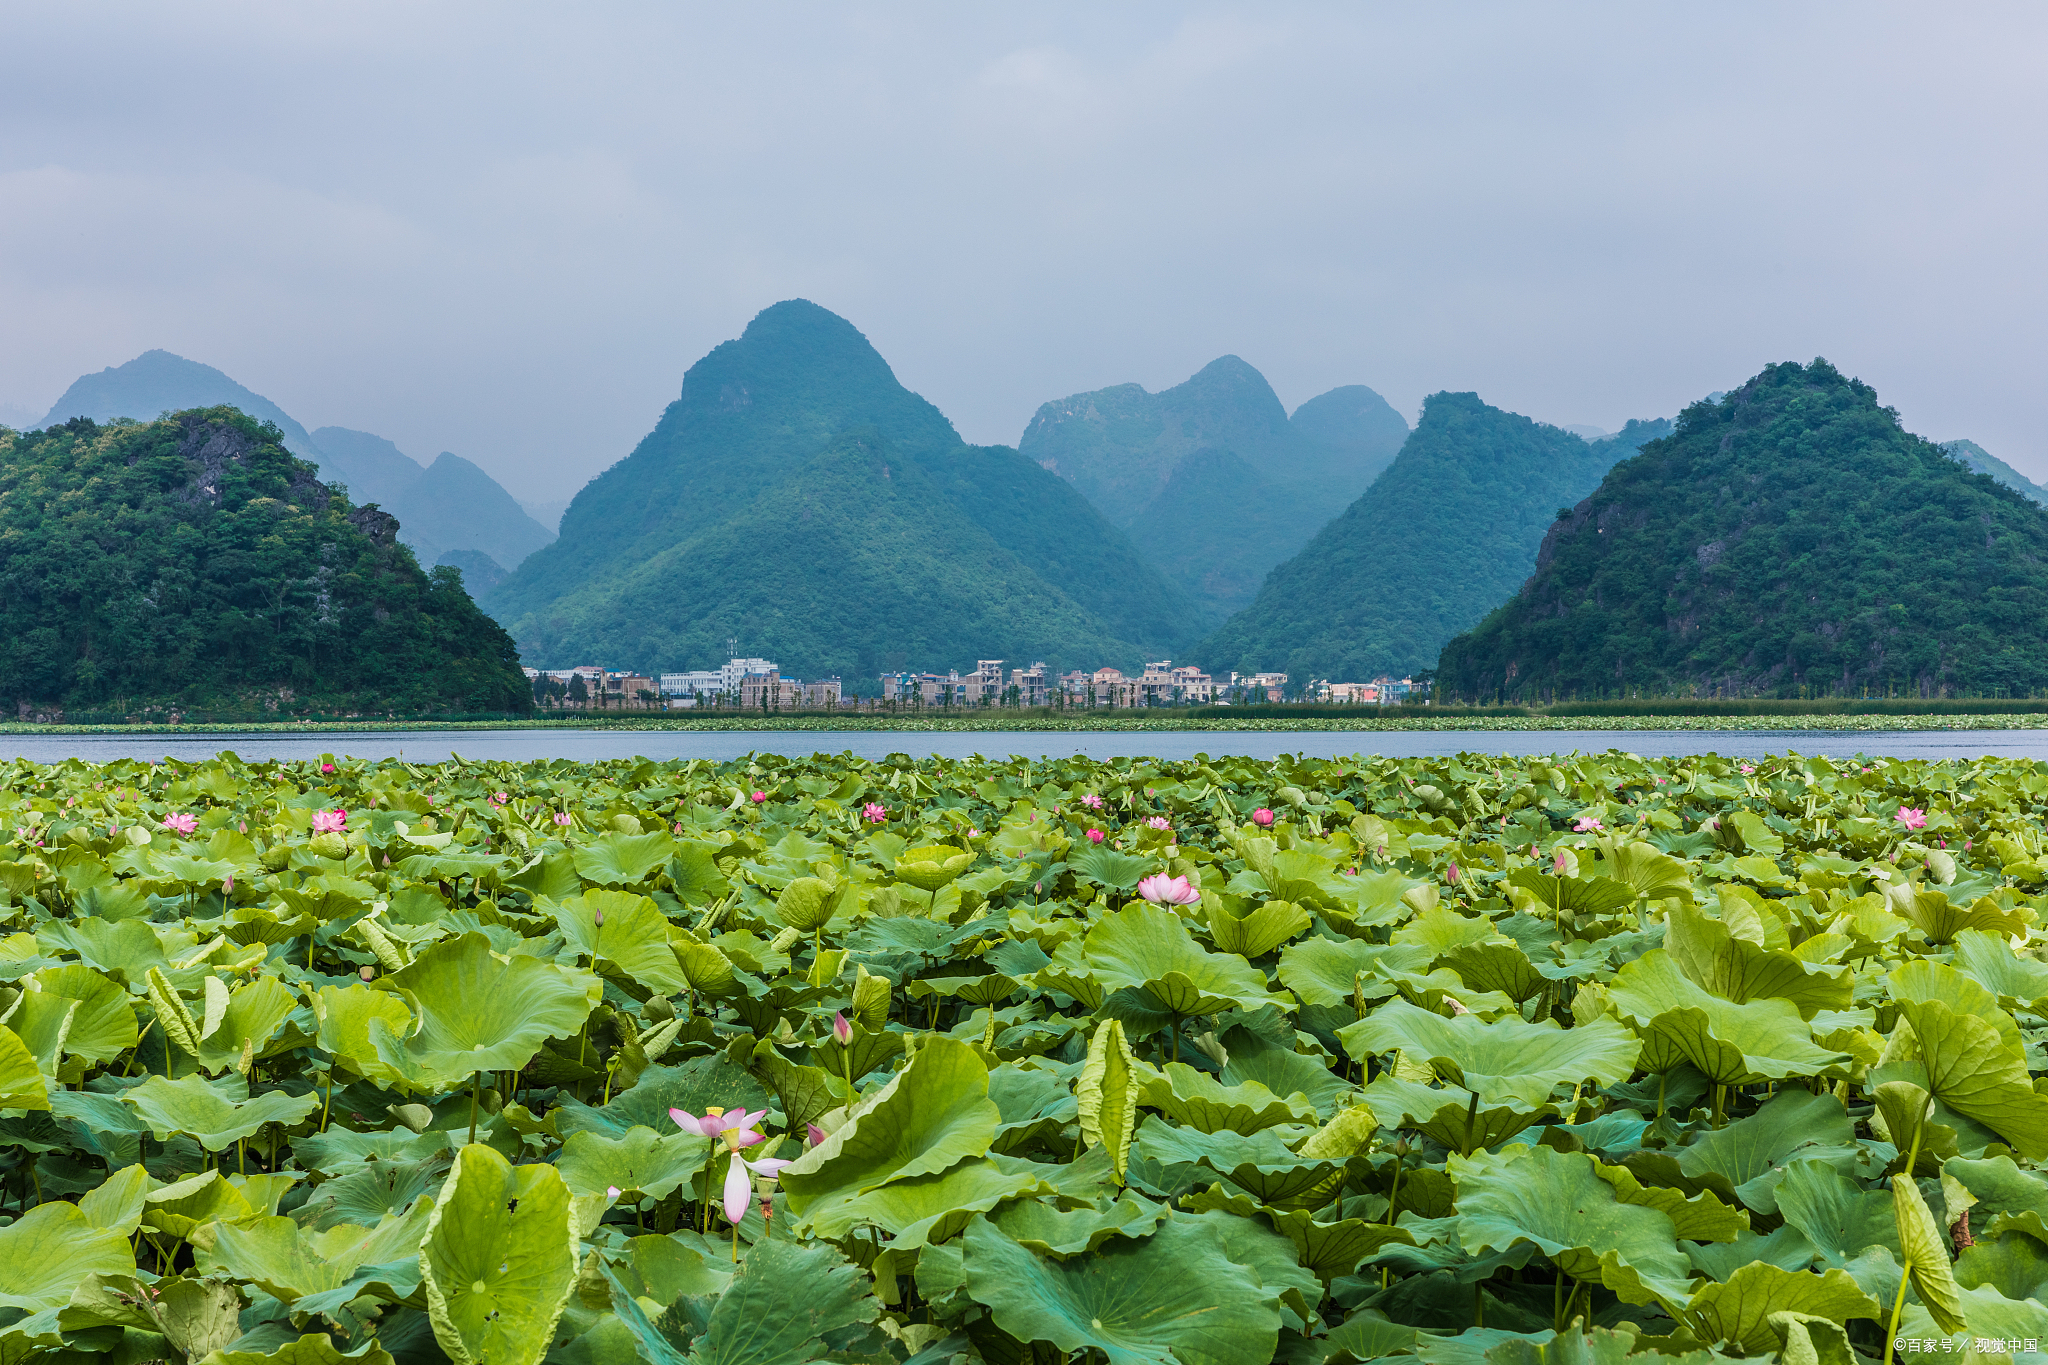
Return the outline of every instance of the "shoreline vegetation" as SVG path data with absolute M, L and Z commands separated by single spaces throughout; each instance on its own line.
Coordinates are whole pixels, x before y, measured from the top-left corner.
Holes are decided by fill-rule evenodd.
M 553 713 L 534 716 L 471 714 L 383 719 L 345 716 L 279 721 L 189 718 L 179 723 L 0 722 L 4 734 L 288 734 L 490 730 L 765 731 L 1046 732 L 1473 731 L 1477 732 L 1690 730 L 1697 731 L 1845 730 L 1850 731 L 2048 729 L 2048 699 L 1887 700 L 1663 700 L 1559 703 L 1548 708 L 1399 706 L 1375 707 L 1281 705 L 1114 712 L 931 710 L 898 713 L 856 712 Z

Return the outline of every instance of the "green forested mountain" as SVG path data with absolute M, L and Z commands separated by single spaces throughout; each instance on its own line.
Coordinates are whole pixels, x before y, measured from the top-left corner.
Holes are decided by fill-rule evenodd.
M 452 569 L 423 573 L 389 515 L 336 497 L 283 445 L 281 431 L 226 406 L 143 422 L 76 419 L 29 434 L 0 432 L 0 705 L 24 712 L 58 708 L 137 714 L 155 706 L 261 713 L 527 710 L 532 700 L 509 637 L 474 605 Z
M 2048 688 L 2048 514 L 1993 478 L 1967 470 L 1939 446 L 1906 432 L 1870 387 L 1820 362 L 1774 365 L 1720 401 L 1695 404 L 1680 416 L 1676 431 L 1612 470 L 1594 493 L 1559 519 L 1546 535 L 1537 570 L 1521 592 L 1442 652 L 1439 692 L 1468 697 L 1701 693 L 1737 696 L 1880 692 L 2022 695 Z
M 1169 653 L 1198 630 L 1194 607 L 1072 488 L 1007 447 L 969 447 L 936 408 L 898 383 L 885 361 L 850 323 L 804 300 L 775 304 L 689 369 L 680 395 L 634 452 L 583 489 L 563 517 L 559 540 L 531 557 L 485 599 L 531 660 L 556 664 L 598 659 L 645 669 L 705 667 L 737 636 L 745 652 L 773 657 L 792 673 L 864 679 L 886 667 L 949 668 L 987 656 L 1093 665 Z
M 1371 483 L 1408 436 L 1406 422 L 1366 386 L 1344 386 L 1304 403 L 1291 418 L 1260 372 L 1236 356 L 1224 356 L 1176 387 L 1154 394 L 1133 383 L 1042 404 L 1018 444 L 1021 453 L 1075 485 L 1114 523 L 1127 529 L 1145 555 L 1200 604 L 1212 625 L 1251 600 L 1266 572 L 1291 554 Z
M 2021 474 L 2007 463 L 1990 454 L 1974 441 L 1963 439 L 1942 443 L 1942 448 L 1951 456 L 1972 470 L 1989 476 L 2037 504 L 2048 505 L 2048 490 Z
M 1195 652 L 1210 670 L 1285 670 L 1296 680 L 1364 681 L 1384 672 L 1400 676 L 1430 667 L 1444 643 L 1512 593 L 1533 567 L 1543 534 L 1559 507 L 1584 497 L 1615 462 L 1669 428 L 1669 422 L 1630 422 L 1623 432 L 1594 445 L 1571 433 L 1489 406 L 1472 393 L 1438 393 L 1426 401 L 1421 419 L 1399 454 L 1371 486 L 1290 560 L 1272 571 L 1251 606 L 1231 619 Z
M 152 350 L 128 363 L 77 379 L 54 405 L 43 423 L 48 427 L 81 416 L 103 423 L 120 417 L 148 421 L 166 412 L 227 405 L 278 427 L 287 450 L 316 464 L 324 481 L 345 485 L 354 504 L 377 503 L 400 520 L 399 537 L 423 563 L 449 562 L 449 551 L 482 550 L 507 570 L 552 538 L 552 533 L 531 518 L 493 478 L 469 461 L 445 452 L 432 467 L 424 467 L 379 435 L 330 426 L 311 434 L 272 401 L 248 389 L 219 370 L 162 350 Z

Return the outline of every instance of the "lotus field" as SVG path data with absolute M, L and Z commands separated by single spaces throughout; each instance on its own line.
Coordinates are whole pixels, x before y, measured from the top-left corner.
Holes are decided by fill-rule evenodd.
M 0 766 L 0 1361 L 382 1362 L 1177 1362 L 1198 1365 L 1417 1358 L 1435 1365 L 1589 1365 L 1628 1357 L 1764 1357 L 1824 1365 L 1929 1353 L 2026 1356 L 2048 1339 L 2048 933 L 2042 924 L 2048 766 L 1645 759 L 1613 754 L 1557 760 L 865 761 L 848 757 L 594 764 L 186 763 Z

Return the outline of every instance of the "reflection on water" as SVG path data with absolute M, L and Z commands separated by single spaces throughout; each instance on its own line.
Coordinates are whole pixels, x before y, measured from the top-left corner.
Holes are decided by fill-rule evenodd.
M 900 752 L 919 757 L 1152 757 L 1172 760 L 1233 755 L 1269 760 L 1284 753 L 1318 757 L 1376 754 L 1395 757 L 1435 756 L 1463 752 L 1522 755 L 1619 750 L 1656 757 L 1714 753 L 1747 757 L 1786 752 L 1964 760 L 1984 756 L 2048 758 L 2048 730 L 1860 731 L 1341 731 L 1029 732 L 566 730 L 397 731 L 334 734 L 0 735 L 0 757 L 52 762 L 74 757 L 96 762 L 125 758 L 198 760 L 228 750 L 246 759 L 309 759 L 324 753 L 436 763 L 452 756 L 488 760 L 729 759 L 751 752 L 797 755 L 846 752 L 872 759 Z

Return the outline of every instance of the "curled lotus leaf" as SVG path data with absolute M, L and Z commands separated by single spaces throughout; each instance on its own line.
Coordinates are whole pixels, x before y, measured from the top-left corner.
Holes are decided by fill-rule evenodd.
M 1395 1052 L 1429 1061 L 1452 1082 L 1477 1094 L 1483 1104 L 1512 1103 L 1534 1106 L 1547 1102 L 1555 1088 L 1589 1081 L 1612 1085 L 1630 1076 L 1641 1045 L 1627 1028 L 1607 1018 L 1565 1029 L 1552 1023 L 1530 1024 L 1513 1017 L 1486 1022 L 1471 1014 L 1448 1018 L 1396 1000 L 1338 1032 L 1347 1050 L 1359 1058 Z

